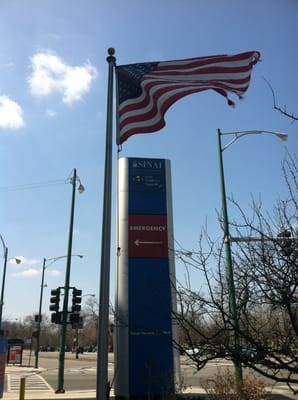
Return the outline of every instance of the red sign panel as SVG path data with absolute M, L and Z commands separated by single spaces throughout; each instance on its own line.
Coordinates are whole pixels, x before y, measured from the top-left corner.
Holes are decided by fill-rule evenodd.
M 128 258 L 168 258 L 168 243 L 167 220 L 167 215 L 128 215 Z
M 8 364 L 21 364 L 22 360 L 22 346 L 18 345 L 14 345 L 9 347 L 8 358 Z

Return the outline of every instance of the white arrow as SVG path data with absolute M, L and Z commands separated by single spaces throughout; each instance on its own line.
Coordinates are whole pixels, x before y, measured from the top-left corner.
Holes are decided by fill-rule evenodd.
M 151 245 L 153 244 L 157 244 L 159 245 L 164 243 L 161 241 L 141 241 L 137 239 L 138 240 L 134 240 L 136 241 L 134 242 L 136 246 L 140 246 L 142 244 L 147 244 Z

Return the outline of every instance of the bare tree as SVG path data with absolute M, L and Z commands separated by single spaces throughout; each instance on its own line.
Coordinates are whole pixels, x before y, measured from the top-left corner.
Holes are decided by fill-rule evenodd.
M 195 361 L 198 369 L 204 367 L 208 361 L 218 356 L 236 358 L 244 365 L 271 379 L 291 385 L 297 383 L 298 363 L 297 351 L 298 343 L 298 217 L 297 197 L 298 187 L 297 157 L 287 154 L 282 166 L 282 170 L 289 195 L 284 199 L 278 199 L 272 214 L 263 211 L 261 201 L 252 201 L 252 211 L 250 217 L 233 198 L 229 200 L 237 212 L 237 219 L 231 222 L 232 250 L 237 305 L 238 331 L 241 347 L 240 351 L 236 352 L 231 339 L 231 334 L 235 327 L 229 314 L 229 300 L 225 272 L 225 260 L 222 241 L 216 242 L 208 236 L 206 227 L 202 230 L 198 253 L 189 252 L 184 249 L 177 251 L 177 256 L 184 264 L 188 275 L 190 269 L 195 268 L 203 274 L 205 282 L 200 290 L 194 291 L 188 278 L 185 284 L 179 286 L 178 297 L 179 305 L 177 318 L 180 324 L 180 341 L 181 351 L 188 349 L 186 353 Z M 206 242 L 209 250 L 206 254 Z
M 263 78 L 269 87 L 271 91 L 273 102 L 273 108 L 279 112 L 283 115 L 293 120 L 293 121 L 297 121 L 298 119 L 298 117 L 293 113 L 289 113 L 287 110 L 287 109 L 285 104 L 283 108 L 277 105 L 276 99 L 275 92 L 272 86 L 268 80 L 263 77 Z

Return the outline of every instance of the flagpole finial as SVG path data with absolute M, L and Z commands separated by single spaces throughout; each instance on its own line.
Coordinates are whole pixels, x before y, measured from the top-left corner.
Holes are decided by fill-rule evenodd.
M 115 65 L 116 58 L 114 57 L 115 51 L 115 49 L 111 47 L 112 48 L 108 48 L 108 55 L 107 59 L 106 59 L 108 63 L 111 63 Z

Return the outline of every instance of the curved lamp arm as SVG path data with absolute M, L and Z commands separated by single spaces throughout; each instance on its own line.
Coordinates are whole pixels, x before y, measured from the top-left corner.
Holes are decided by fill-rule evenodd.
M 6 246 L 3 238 L 1 234 L 0 233 L 0 238 L 3 246 L 3 250 L 5 254 L 6 248 Z
M 254 134 L 272 134 L 279 138 L 279 139 L 283 141 L 287 141 L 288 135 L 284 133 L 265 130 L 246 130 L 248 131 L 223 132 L 219 131 L 220 136 L 227 135 L 234 135 L 233 139 L 229 142 L 223 146 L 221 147 L 221 151 L 223 151 L 229 147 L 236 141 L 242 137 L 247 135 Z

